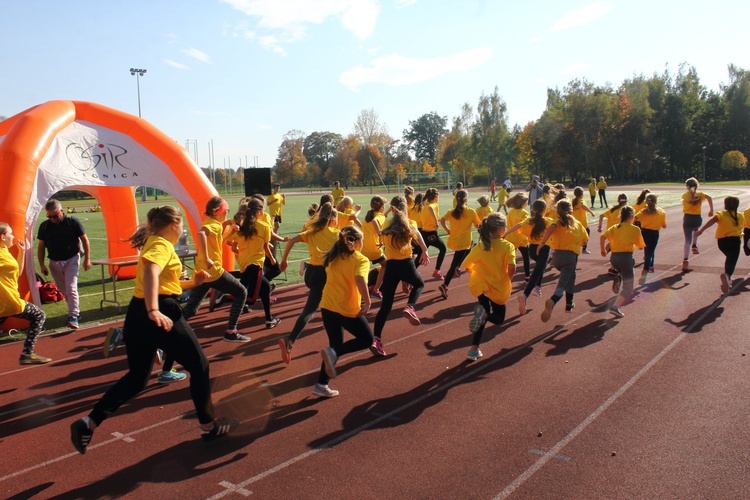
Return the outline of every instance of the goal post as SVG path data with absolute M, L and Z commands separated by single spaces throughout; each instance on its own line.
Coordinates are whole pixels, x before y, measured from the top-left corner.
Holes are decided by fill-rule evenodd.
M 423 191 L 429 188 L 446 189 L 450 190 L 452 187 L 452 177 L 451 172 L 445 171 L 437 172 L 401 172 L 397 173 L 398 189 L 400 192 L 405 186 L 410 185 L 418 191 Z

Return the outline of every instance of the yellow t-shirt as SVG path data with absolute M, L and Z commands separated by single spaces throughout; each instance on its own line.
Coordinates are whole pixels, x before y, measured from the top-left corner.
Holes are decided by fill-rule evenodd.
M 633 253 L 634 247 L 641 249 L 645 247 L 645 243 L 642 237 L 640 228 L 627 222 L 615 225 L 607 229 L 603 234 L 609 241 L 612 252 L 624 252 Z
M 339 229 L 327 226 L 318 232 L 312 232 L 311 230 L 303 231 L 299 235 L 303 242 L 307 243 L 310 257 L 310 264 L 313 265 L 323 266 L 325 255 L 333 246 L 336 242 L 339 236 Z
M 17 260 L 13 257 L 8 248 L 4 247 L 0 247 L 0 317 L 6 317 L 16 315 L 22 313 L 26 306 L 26 302 L 21 298 L 18 289 L 19 268 Z
M 620 212 L 622 208 L 621 206 L 616 206 L 613 210 L 607 209 L 602 215 L 607 221 L 606 229 L 608 229 L 614 225 L 620 223 Z
M 319 307 L 338 313 L 346 317 L 356 317 L 360 309 L 362 297 L 356 285 L 355 277 L 362 276 L 366 283 L 370 265 L 369 259 L 356 250 L 353 254 L 339 257 L 330 262 L 326 268 L 326 282 Z
M 723 210 L 715 213 L 714 217 L 717 221 L 717 226 L 715 236 L 717 239 L 727 237 L 741 237 L 743 234 L 743 230 L 745 223 L 745 219 L 743 214 L 738 212 L 737 215 L 738 222 L 736 225 L 728 210 Z
M 597 193 L 597 188 L 596 183 L 592 181 L 588 186 L 588 188 L 589 192 L 592 197 L 596 195 Z
M 244 272 L 248 265 L 256 265 L 262 268 L 264 262 L 266 245 L 271 241 L 271 227 L 263 221 L 256 220 L 255 225 L 257 233 L 251 237 L 247 238 L 238 233 L 232 237 L 237 241 L 238 256 L 237 256 L 240 272 Z
M 345 209 L 347 210 L 337 212 L 338 219 L 337 226 L 339 230 L 349 225 L 353 225 L 355 223 L 350 219 L 355 212 L 352 208 Z
M 683 213 L 691 215 L 701 215 L 702 203 L 706 197 L 705 193 L 696 190 L 694 202 L 691 202 L 691 193 L 687 192 L 683 193 L 682 197 Z
M 409 219 L 413 221 L 417 224 L 417 228 L 422 228 L 422 218 L 421 211 L 418 209 L 421 207 L 414 203 L 408 208 L 408 215 Z
M 636 203 L 632 205 L 633 209 L 636 214 L 642 210 L 647 206 L 647 202 L 645 200 L 641 203 Z
M 182 264 L 174 249 L 173 244 L 164 238 L 156 235 L 151 235 L 147 240 L 140 254 L 138 261 L 133 296 L 137 298 L 144 298 L 144 287 L 145 261 L 149 261 L 159 266 L 162 270 L 158 279 L 158 295 L 179 295 L 183 292 L 179 282 L 180 275 L 182 271 Z
M 334 188 L 331 193 L 334 199 L 333 204 L 335 208 L 343 198 L 345 196 L 345 192 L 343 188 Z
M 743 212 L 744 222 L 744 227 L 746 228 L 750 228 L 750 207 Z
M 528 240 L 529 244 L 540 244 L 546 230 L 554 221 L 553 219 L 545 217 L 544 219 L 545 223 L 545 230 L 541 232 L 537 238 L 532 238 L 531 234 L 533 230 L 534 224 L 533 220 L 530 216 L 519 229 L 522 233 Z
M 404 260 L 412 257 L 412 251 L 411 240 L 408 241 L 405 246 L 401 247 L 395 246 L 392 235 L 382 235 L 385 255 L 387 260 Z M 416 222 L 409 220 L 413 232 L 418 231 Z M 391 219 L 386 222 L 384 229 L 390 226 L 394 219 Z
M 282 206 L 285 205 L 285 198 L 279 193 L 269 195 L 266 199 L 266 204 L 268 208 L 269 212 L 271 216 L 282 216 Z
M 588 235 L 586 231 L 580 223 L 574 219 L 574 224 L 567 227 L 562 226 L 559 222 L 559 220 L 555 222 L 556 228 L 550 237 L 547 242 L 552 249 L 557 250 L 564 250 L 571 251 L 580 256 L 582 245 L 588 241 Z
M 470 274 L 468 287 L 473 296 L 478 297 L 482 294 L 486 295 L 491 301 L 501 305 L 505 303 L 511 294 L 512 289 L 511 280 L 508 274 L 508 266 L 516 266 L 515 248 L 513 244 L 501 238 L 492 239 L 491 250 L 485 250 L 482 243 L 475 245 L 464 260 L 462 266 L 468 270 Z
M 530 217 L 529 213 L 525 209 L 514 208 L 509 211 L 507 217 L 507 227 L 512 227 L 519 223 L 523 223 L 526 219 Z M 516 248 L 521 247 L 527 247 L 529 242 L 527 237 L 524 233 L 520 232 L 520 227 L 519 230 L 514 231 L 506 235 L 505 239 L 513 244 Z
M 207 269 L 202 258 L 197 259 L 195 267 L 196 271 L 201 270 L 206 270 L 210 276 L 205 279 L 205 282 L 212 282 L 218 279 L 224 272 L 222 265 L 223 253 L 223 227 L 221 222 L 211 217 L 207 217 L 202 224 L 202 229 L 206 229 L 207 247 L 207 257 L 213 261 L 213 265 Z
M 484 207 L 481 206 L 476 209 L 477 216 L 478 216 L 480 220 L 484 220 L 487 216 L 493 212 L 493 211 L 492 207 L 488 206 Z
M 509 196 L 508 192 L 504 187 L 500 187 L 497 192 L 496 197 L 498 205 L 498 210 L 504 205 L 507 200 Z
M 657 231 L 666 227 L 666 213 L 660 208 L 656 206 L 656 212 L 650 214 L 643 210 L 636 212 L 636 218 L 641 224 L 641 229 L 655 230 Z
M 585 204 L 583 200 L 581 200 L 577 205 L 573 207 L 572 213 L 573 217 L 577 220 L 583 225 L 584 229 L 588 227 L 588 213 L 585 208 Z
M 363 238 L 363 248 L 361 252 L 365 256 L 372 261 L 379 259 L 383 254 L 382 248 L 380 246 L 380 242 L 379 229 L 376 229 L 375 225 L 376 223 L 381 230 L 386 220 L 385 216 L 382 212 L 378 212 L 370 222 L 364 221 L 362 226 Z
M 432 203 L 424 205 L 421 211 L 422 225 L 423 231 L 438 231 L 438 220 L 440 217 L 439 206 L 437 202 Z M 434 217 L 432 216 L 434 211 Z M 432 208 L 432 211 L 429 209 Z
M 597 189 L 605 189 L 608 187 L 606 182 L 605 181 L 601 181 L 597 183 Z
M 459 219 L 454 218 L 452 214 L 453 210 L 449 210 L 444 214 L 443 218 L 448 224 L 451 231 L 446 244 L 448 248 L 455 251 L 462 250 L 467 250 L 471 248 L 472 238 L 472 227 L 481 222 L 475 210 L 465 206 Z

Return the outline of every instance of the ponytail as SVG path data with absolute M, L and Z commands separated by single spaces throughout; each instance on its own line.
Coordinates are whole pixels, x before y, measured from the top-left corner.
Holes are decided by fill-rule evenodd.
M 386 201 L 383 197 L 379 196 L 374 196 L 371 200 L 370 204 L 371 208 L 367 213 L 365 218 L 365 222 L 370 222 L 374 219 L 376 214 L 381 211 L 384 206 Z
M 355 246 L 357 242 L 363 240 L 363 234 L 361 230 L 355 226 L 345 226 L 339 233 L 338 239 L 331 249 L 325 254 L 324 261 L 324 267 L 326 267 L 333 261 L 338 258 L 351 255 L 356 251 Z
M 238 232 L 240 235 L 246 238 L 251 238 L 257 234 L 257 229 L 255 224 L 257 220 L 257 216 L 256 215 L 258 211 L 262 211 L 263 207 L 262 202 L 256 199 L 252 199 L 248 202 L 246 211 Z
M 530 236 L 534 240 L 539 240 L 543 235 L 547 227 L 547 222 L 544 216 L 547 210 L 547 203 L 543 200 L 539 199 L 533 203 L 532 208 L 533 213 L 531 217 L 533 226 Z
M 480 225 L 478 232 L 479 232 L 480 244 L 483 246 L 483 250 L 487 251 L 491 250 L 492 235 L 499 229 L 506 227 L 506 219 L 504 215 L 498 212 L 493 212 L 484 219 Z
M 134 233 L 125 241 L 129 241 L 132 248 L 141 249 L 145 244 L 147 239 L 156 232 L 174 223 L 178 223 L 183 219 L 178 209 L 172 206 L 167 205 L 150 209 L 147 215 L 147 222 L 137 227 Z
M 467 201 L 468 195 L 467 191 L 463 189 L 460 189 L 456 191 L 455 197 L 456 201 L 456 206 L 451 213 L 451 216 L 456 220 L 460 219 L 465 207 Z

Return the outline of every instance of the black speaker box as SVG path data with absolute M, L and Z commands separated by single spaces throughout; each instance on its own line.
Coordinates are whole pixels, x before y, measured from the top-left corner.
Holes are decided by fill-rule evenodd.
M 244 178 L 245 196 L 251 196 L 258 193 L 268 197 L 272 192 L 271 185 L 271 168 L 244 168 Z

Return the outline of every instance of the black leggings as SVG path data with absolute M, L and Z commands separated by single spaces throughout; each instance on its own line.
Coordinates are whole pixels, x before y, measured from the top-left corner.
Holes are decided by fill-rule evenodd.
M 438 235 L 438 231 L 430 231 L 420 230 L 421 233 L 426 246 L 428 248 L 432 246 L 436 247 L 439 251 L 436 263 L 435 270 L 439 271 L 441 267 L 447 251 L 447 249 L 443 241 Z
M 658 230 L 644 229 L 642 227 L 641 232 L 645 243 L 644 254 L 644 272 L 647 271 L 654 266 L 655 256 L 655 250 L 659 240 L 660 233 Z
M 215 289 L 223 293 L 232 295 L 233 301 L 230 310 L 227 329 L 228 331 L 236 330 L 239 318 L 247 298 L 247 291 L 237 278 L 225 270 L 222 275 L 216 280 L 209 282 L 205 282 L 200 285 L 191 289 L 188 300 L 183 309 L 183 316 L 188 320 L 195 315 L 199 306 L 211 288 Z
M 266 321 L 270 321 L 272 318 L 270 311 L 270 284 L 268 280 L 263 274 L 263 269 L 257 265 L 248 265 L 245 269 L 240 278 L 240 283 L 247 289 L 247 303 L 253 305 L 259 297 L 263 305 Z
M 600 208 L 606 207 L 607 206 L 606 193 L 605 189 L 599 189 L 598 191 L 600 204 Z
M 456 270 L 462 263 L 470 251 L 470 248 L 465 250 L 458 250 L 454 251 L 453 258 L 449 269 L 447 273 L 444 278 L 444 285 L 448 286 L 452 280 L 455 274 Z
M 529 280 L 524 291 L 524 296 L 529 297 L 536 286 L 541 286 L 543 276 L 549 256 L 550 248 L 547 244 L 540 249 L 538 244 L 530 244 L 528 248 L 529 250 L 529 256 L 535 261 L 535 265 Z
M 327 276 L 324 267 L 319 265 L 312 265 L 308 264 L 305 271 L 305 283 L 309 290 L 307 300 L 300 315 L 296 321 L 289 338 L 289 342 L 295 342 L 305 327 L 317 310 L 321 300 L 323 289 L 326 283 Z
M 132 298 L 128 308 L 123 329 L 123 338 L 125 344 L 129 371 L 117 382 L 109 388 L 92 410 L 89 416 L 97 426 L 122 405 L 144 389 L 149 379 L 156 351 L 159 348 L 172 357 L 190 373 L 190 392 L 200 424 L 206 424 L 214 421 L 214 411 L 210 393 L 209 363 L 193 331 L 183 314 L 176 297 L 159 295 L 159 311 L 173 321 L 173 328 L 168 332 L 156 325 L 148 316 L 144 299 Z
M 730 237 L 717 238 L 718 247 L 725 256 L 724 273 L 731 277 L 734 272 L 740 253 L 741 241 L 739 237 Z
M 505 319 L 506 309 L 505 304 L 498 304 L 490 300 L 485 294 L 481 294 L 477 299 L 479 303 L 483 306 L 487 314 L 486 321 L 482 323 L 477 332 L 473 334 L 472 345 L 479 346 L 483 332 L 488 321 L 498 325 L 503 323 Z
M 524 272 L 525 277 L 530 277 L 530 269 L 529 248 L 526 246 L 519 246 L 518 249 L 521 254 L 523 262 Z
M 390 259 L 386 262 L 383 281 L 381 288 L 381 292 L 383 295 L 380 308 L 376 316 L 374 326 L 374 336 L 380 338 L 388 316 L 393 306 L 395 292 L 400 281 L 404 281 L 412 286 L 408 300 L 408 305 L 414 306 L 419 299 L 424 287 L 424 280 L 417 271 L 414 262 L 410 257 L 406 259 L 398 260 Z
M 29 325 L 23 347 L 22 352 L 23 355 L 31 355 L 34 351 L 34 347 L 41 332 L 46 319 L 46 315 L 43 309 L 27 301 L 23 311 L 19 314 L 11 316 L 24 319 L 29 321 Z M 0 326 L 4 322 L 6 318 L 2 318 L 0 321 Z
M 373 344 L 373 332 L 365 316 L 349 317 L 340 314 L 326 309 L 321 309 L 321 314 L 323 322 L 329 341 L 329 345 L 333 348 L 338 358 L 346 354 L 367 349 Z M 330 379 L 326 373 L 325 368 L 325 364 L 323 362 L 318 380 L 318 384 L 327 385 Z M 344 330 L 350 332 L 354 338 L 344 342 L 343 334 Z
M 744 253 L 746 256 L 750 256 L 750 247 L 748 246 L 748 242 L 750 242 L 750 228 L 744 228 L 743 231 L 743 249 Z

